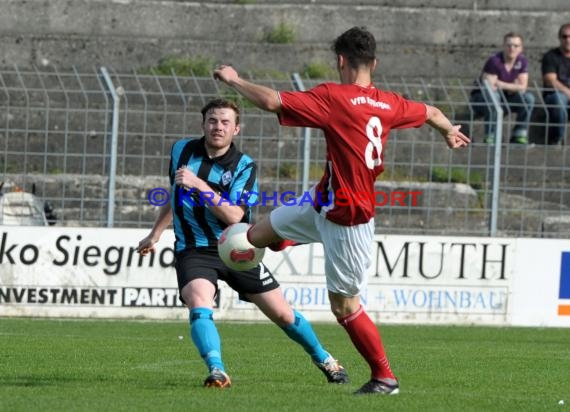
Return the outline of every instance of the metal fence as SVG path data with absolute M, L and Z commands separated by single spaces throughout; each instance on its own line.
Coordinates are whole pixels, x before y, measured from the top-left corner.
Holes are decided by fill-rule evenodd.
M 60 71 L 53 68 L 24 70 L 17 68 L 0 70 L 0 180 L 5 182 L 4 191 L 19 187 L 50 203 L 55 211 L 57 225 L 82 226 L 150 227 L 157 209 L 148 203 L 147 193 L 155 187 L 166 187 L 170 146 L 182 136 L 201 136 L 201 108 L 209 99 L 220 96 L 239 98 L 234 92 L 208 77 L 159 76 L 150 74 L 119 73 L 99 67 L 90 72 Z M 402 203 L 389 201 L 377 209 L 377 233 L 563 237 L 570 236 L 570 152 L 565 145 L 548 145 L 549 109 L 542 99 L 542 89 L 534 83 L 530 88 L 536 99 L 530 130 L 530 145 L 507 144 L 516 117 L 506 109 L 499 134 L 505 143 L 499 145 L 483 143 L 483 119 L 476 117 L 469 101 L 474 82 L 460 79 L 396 79 L 376 78 L 376 86 L 437 106 L 468 131 L 474 142 L 465 150 L 448 151 L 440 136 L 428 127 L 411 130 L 393 131 L 385 151 L 385 172 L 376 183 L 379 192 L 421 192 L 412 203 L 411 198 Z M 288 191 L 299 193 L 319 178 L 324 167 L 325 145 L 320 131 L 279 127 L 275 115 L 258 110 L 240 99 L 242 109 L 242 131 L 235 144 L 258 162 L 261 191 L 281 193 Z M 311 88 L 317 81 L 284 75 L 270 78 L 249 77 L 277 89 Z M 270 210 L 271 206 L 256 206 L 254 216 L 258 218 Z M 490 110 L 497 110 L 491 101 L 487 101 Z

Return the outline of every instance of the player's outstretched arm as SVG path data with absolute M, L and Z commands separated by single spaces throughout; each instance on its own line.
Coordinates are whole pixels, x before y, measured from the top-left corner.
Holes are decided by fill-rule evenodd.
M 172 220 L 172 212 L 170 204 L 166 204 L 161 207 L 159 214 L 154 222 L 153 227 L 150 233 L 143 239 L 139 243 L 137 250 L 140 254 L 144 256 L 151 252 L 155 250 L 155 245 L 159 240 L 161 235 L 171 222 Z
M 433 106 L 427 105 L 427 118 L 426 123 L 435 128 L 444 138 L 449 148 L 458 148 L 467 146 L 471 140 L 459 130 L 461 126 L 452 124 L 448 118 L 437 108 Z
M 259 108 L 268 111 L 278 113 L 281 107 L 278 92 L 275 90 L 265 86 L 252 83 L 241 78 L 233 67 L 228 65 L 220 65 L 214 72 L 214 78 L 227 84 L 249 100 Z

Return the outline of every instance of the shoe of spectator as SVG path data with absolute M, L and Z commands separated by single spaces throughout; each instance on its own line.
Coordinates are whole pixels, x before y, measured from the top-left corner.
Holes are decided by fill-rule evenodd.
M 495 143 L 495 140 L 494 135 L 489 135 L 484 138 L 484 143 L 491 144 Z
M 528 140 L 527 136 L 523 135 L 519 135 L 521 136 L 513 136 L 510 141 L 511 143 L 520 144 L 528 144 Z

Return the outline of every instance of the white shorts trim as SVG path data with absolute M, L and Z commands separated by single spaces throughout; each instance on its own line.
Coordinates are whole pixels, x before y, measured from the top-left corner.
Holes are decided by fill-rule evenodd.
M 367 223 L 351 226 L 339 225 L 326 219 L 315 211 L 310 202 L 306 201 L 299 205 L 299 201 L 293 206 L 281 206 L 271 212 L 270 217 L 271 224 L 276 233 L 283 238 L 292 240 L 302 243 L 313 243 L 318 242 L 323 244 L 327 287 L 329 291 L 347 296 L 358 296 L 365 287 L 367 282 L 367 274 L 372 262 L 371 255 L 374 232 L 374 218 Z

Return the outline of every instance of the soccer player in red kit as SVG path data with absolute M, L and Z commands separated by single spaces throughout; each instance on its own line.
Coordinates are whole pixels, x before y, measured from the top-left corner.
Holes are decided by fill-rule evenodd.
M 374 205 L 372 197 L 360 196 L 349 201 L 338 202 L 339 193 L 373 193 L 376 179 L 383 170 L 383 152 L 390 129 L 419 127 L 426 123 L 437 130 L 450 148 L 465 147 L 470 139 L 458 130 L 439 109 L 422 103 L 408 100 L 395 93 L 377 89 L 372 83 L 372 74 L 376 66 L 376 42 L 374 37 L 365 27 L 353 27 L 339 36 L 333 43 L 341 83 L 323 83 L 306 92 L 278 91 L 246 81 L 230 66 L 223 65 L 215 70 L 214 76 L 227 84 L 262 109 L 277 113 L 281 125 L 318 128 L 323 130 L 327 146 L 327 162 L 323 177 L 311 191 L 315 203 L 300 202 L 293 206 L 281 206 L 272 211 L 269 217 L 253 226 L 248 233 L 249 241 L 257 247 L 287 245 L 288 240 L 300 243 L 321 242 L 325 253 L 325 271 L 332 313 L 347 332 L 356 348 L 371 367 L 371 379 L 354 393 L 358 394 L 398 394 L 399 383 L 391 368 L 378 330 L 361 305 L 359 296 L 366 284 L 366 273 L 371 264 L 371 249 L 374 233 Z

